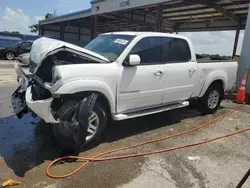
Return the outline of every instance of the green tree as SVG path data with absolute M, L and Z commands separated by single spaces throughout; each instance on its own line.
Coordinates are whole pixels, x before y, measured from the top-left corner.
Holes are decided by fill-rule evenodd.
M 4 33 L 9 33 L 16 34 L 20 34 L 20 32 L 16 31 L 1 31 Z
M 37 33 L 39 29 L 39 24 L 37 24 L 39 23 L 28 26 L 30 30 L 30 32 L 35 33 Z M 48 13 L 45 15 L 45 19 L 50 19 L 54 17 L 56 17 L 56 12 L 52 13 L 54 14 Z
M 45 19 L 49 19 L 55 17 L 56 16 L 54 11 L 54 14 L 48 13 L 45 15 Z
M 20 32 L 16 31 L 12 31 L 9 33 L 16 34 L 20 34 Z
M 30 32 L 35 33 L 37 33 L 39 28 L 39 24 L 35 24 L 28 26 L 30 30 Z

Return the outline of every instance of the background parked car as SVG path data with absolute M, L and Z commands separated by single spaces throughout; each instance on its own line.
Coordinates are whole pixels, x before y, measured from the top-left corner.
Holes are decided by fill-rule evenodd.
M 29 64 L 29 59 L 30 53 L 23 53 L 25 54 L 20 54 L 22 55 L 18 56 L 17 60 L 20 61 L 18 62 L 25 66 L 28 66 Z
M 0 50 L 0 56 L 8 60 L 12 60 L 16 58 L 14 57 L 18 57 L 21 54 L 30 52 L 33 41 L 21 41 L 23 42 L 19 42 L 14 45 L 10 47 L 1 47 Z

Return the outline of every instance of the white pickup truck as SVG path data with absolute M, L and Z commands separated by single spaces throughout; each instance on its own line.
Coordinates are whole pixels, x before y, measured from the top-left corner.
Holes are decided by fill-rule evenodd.
M 13 95 L 12 102 L 15 113 L 20 119 L 26 112 L 30 111 L 42 118 L 45 122 L 54 124 L 54 131 L 57 139 L 64 148 L 73 149 L 67 140 L 71 140 L 74 146 L 75 140 L 73 134 L 85 139 L 79 144 L 79 148 L 100 138 L 107 123 L 108 118 L 118 121 L 147 115 L 188 106 L 192 100 L 196 100 L 198 109 L 204 113 L 214 113 L 219 107 L 225 91 L 232 88 L 236 80 L 237 61 L 209 61 L 197 62 L 194 48 L 191 41 L 184 36 L 151 32 L 115 32 L 100 35 L 83 48 L 61 41 L 45 38 L 38 39 L 33 44 L 30 54 L 31 75 L 27 75 L 15 64 L 16 71 L 20 80 L 20 86 Z M 86 119 L 75 116 L 79 113 L 79 107 Z M 78 126 L 74 133 L 68 128 L 73 125 Z M 80 128 L 84 126 L 84 132 Z M 87 105 L 86 100 L 90 101 Z

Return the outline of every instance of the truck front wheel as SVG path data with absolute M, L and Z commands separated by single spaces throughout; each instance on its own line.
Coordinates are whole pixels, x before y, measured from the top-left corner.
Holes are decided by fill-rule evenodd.
M 60 146 L 63 151 L 70 152 L 78 154 L 83 147 L 87 145 L 97 143 L 100 139 L 105 128 L 107 124 L 107 115 L 104 107 L 97 101 L 94 107 L 87 117 L 80 117 L 83 119 L 78 122 L 74 122 L 73 118 L 76 108 L 76 107 L 79 102 L 72 100 L 64 103 L 57 112 L 57 116 L 60 117 L 60 123 L 54 125 L 54 134 L 56 139 Z M 83 106 L 83 111 L 88 110 L 88 106 Z M 74 126 L 74 124 L 80 124 L 78 127 Z M 87 116 L 85 112 L 84 115 L 81 116 Z
M 199 99 L 198 103 L 199 109 L 202 113 L 207 114 L 211 114 L 215 113 L 220 106 L 221 102 L 223 98 L 223 93 L 224 95 L 223 89 L 220 84 L 216 83 L 214 83 L 210 85 L 203 97 Z

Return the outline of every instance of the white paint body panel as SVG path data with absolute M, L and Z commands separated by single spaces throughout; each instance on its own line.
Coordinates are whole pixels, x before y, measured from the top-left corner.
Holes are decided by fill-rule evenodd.
M 28 106 L 34 113 L 40 117 L 45 120 L 46 123 L 56 123 L 59 121 L 56 121 L 52 115 L 51 110 L 51 104 L 53 100 L 53 98 L 45 99 L 47 100 L 33 101 L 32 99 L 31 86 L 27 88 L 25 97 L 26 101 L 26 102 Z
M 228 90 L 232 89 L 236 81 L 238 63 L 236 61 L 228 62 L 221 62 L 217 61 L 219 62 L 209 63 L 198 63 L 196 67 L 200 70 L 198 78 L 199 78 L 198 82 L 198 86 L 196 88 L 195 96 L 202 97 L 205 93 L 207 89 L 213 81 L 218 80 L 222 80 L 223 82 L 224 91 L 228 91 Z
M 110 105 L 112 116 L 117 120 L 127 119 L 123 116 L 118 114 L 146 109 L 153 109 L 158 106 L 179 103 L 183 103 L 191 98 L 202 97 L 212 82 L 216 80 L 223 80 L 224 90 L 228 90 L 232 88 L 236 80 L 237 62 L 225 62 L 203 63 L 197 63 L 194 48 L 191 41 L 187 38 L 179 35 L 175 35 L 160 33 L 155 33 L 119 32 L 119 34 L 134 35 L 135 37 L 116 61 L 111 63 L 83 64 L 75 64 L 56 66 L 54 72 L 54 76 L 60 75 L 61 79 L 52 86 L 47 85 L 47 89 L 54 95 L 72 94 L 87 91 L 94 91 L 102 93 L 106 98 Z M 148 65 L 128 67 L 124 67 L 122 64 L 136 43 L 142 39 L 150 36 L 174 37 L 183 39 L 187 41 L 190 47 L 191 53 L 191 58 L 190 62 L 166 64 Z M 29 107 L 33 108 L 41 118 L 45 119 L 46 122 L 54 121 L 47 112 L 51 110 L 46 99 L 43 104 L 40 100 L 41 107 L 46 109 L 41 111 L 37 110 L 37 103 L 34 108 L 31 101 Z M 79 47 L 71 46 L 66 45 L 73 50 L 79 51 Z M 47 55 L 42 54 L 38 62 Z M 62 43 L 58 43 L 54 47 L 62 46 Z M 37 59 L 40 55 L 32 56 Z M 155 74 L 161 70 L 162 74 Z M 84 49 L 80 51 L 87 53 Z M 96 54 L 91 53 L 92 57 Z M 166 109 L 173 109 L 171 108 L 163 108 Z M 99 55 L 97 58 L 101 58 Z
M 198 71 L 196 62 L 185 62 L 187 63 L 166 64 L 163 71 L 164 73 L 163 79 L 164 85 L 163 83 L 164 90 L 163 103 L 171 103 L 173 102 L 186 100 L 192 97 L 197 85 L 197 73 Z
M 121 71 L 117 63 L 109 63 L 107 64 L 93 64 L 69 65 L 57 66 L 55 71 L 63 78 L 59 84 L 59 86 L 56 84 L 50 89 L 53 94 L 61 95 L 66 94 L 72 94 L 80 92 L 89 91 L 96 91 L 101 93 L 108 99 L 111 109 L 112 113 L 115 113 L 115 109 L 116 93 L 117 82 L 119 78 L 120 72 Z
M 118 113 L 146 107 L 150 106 L 159 105 L 162 103 L 163 85 L 162 77 L 153 75 L 153 74 L 161 69 L 161 65 L 149 65 L 151 66 L 146 66 L 124 67 L 119 67 L 122 69 L 122 73 L 120 76 L 120 82 L 118 86 L 118 91 L 117 95 L 118 95 L 117 107 Z

